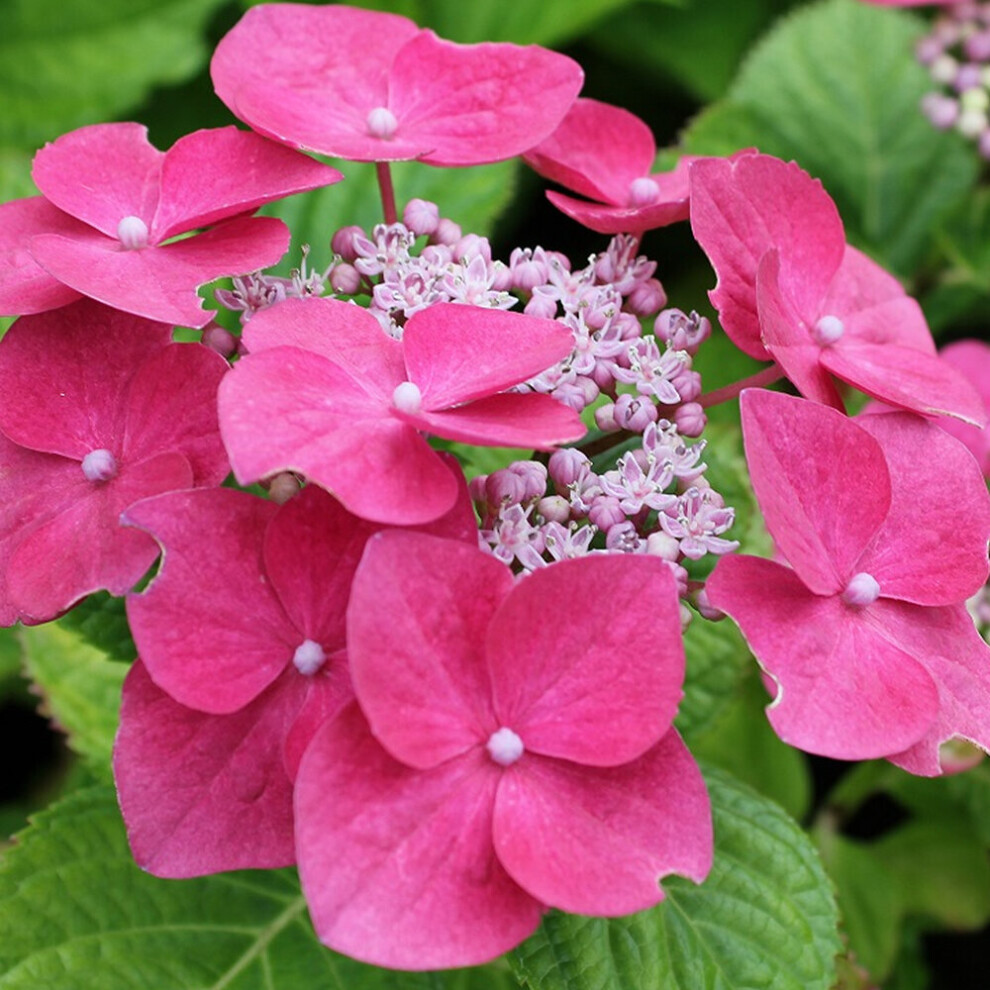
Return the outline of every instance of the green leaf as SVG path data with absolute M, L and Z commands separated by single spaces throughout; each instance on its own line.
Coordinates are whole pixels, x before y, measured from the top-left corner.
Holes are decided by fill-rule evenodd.
M 4 95 L 0 127 L 0 145 L 32 149 L 62 132 L 86 124 L 118 117 L 143 99 L 155 85 L 177 83 L 196 73 L 205 63 L 210 53 L 202 36 L 209 18 L 226 0 L 76 0 L 58 5 L 57 17 L 50 5 L 28 0 L 10 0 L 4 5 L 3 34 L 0 44 L 0 90 Z
M 927 74 L 913 59 L 912 48 L 923 22 L 911 15 L 850 0 L 824 0 L 791 13 L 753 50 L 727 94 L 728 105 L 704 114 L 688 132 L 684 144 L 694 153 L 725 153 L 727 132 L 736 146 L 755 145 L 765 152 L 794 160 L 822 181 L 840 209 L 849 237 L 893 269 L 910 275 L 927 247 L 932 226 L 966 196 L 977 174 L 976 154 L 958 134 L 935 131 L 919 111 L 919 102 L 930 86 Z
M 667 898 L 659 907 L 623 919 L 593 919 L 551 912 L 536 935 L 510 955 L 518 975 L 530 990 L 744 990 L 827 990 L 835 980 L 835 957 L 841 948 L 837 934 L 837 910 L 825 872 L 807 835 L 775 805 L 716 769 L 705 773 L 712 799 L 716 841 L 714 866 L 708 879 L 700 887 L 676 877 L 664 882 Z
M 230 990 L 296 990 L 508 990 L 515 984 L 508 972 L 498 966 L 439 974 L 402 974 L 363 965 L 326 950 L 316 940 L 306 914 L 306 906 L 293 871 L 240 872 L 182 881 L 163 881 L 141 871 L 132 861 L 112 789 L 100 787 L 77 792 L 38 816 L 4 857 L 0 872 L 0 990 Z
M 61 626 L 76 633 L 87 643 L 95 647 L 106 655 L 107 659 L 129 663 L 134 661 L 137 655 L 126 614 L 124 598 L 111 596 L 106 592 L 98 592 L 85 598 L 59 620 Z
M 374 166 L 370 164 L 332 161 L 347 178 L 342 183 L 267 205 L 260 213 L 282 219 L 293 233 L 292 249 L 276 271 L 284 273 L 298 266 L 302 244 L 310 244 L 313 267 L 323 268 L 331 261 L 330 240 L 336 229 L 355 224 L 368 231 L 384 217 Z M 489 234 L 495 222 L 512 198 L 518 166 L 515 161 L 454 170 L 437 168 L 415 162 L 393 163 L 391 168 L 399 213 L 410 198 L 419 197 L 438 204 L 441 215 L 457 222 L 465 233 Z
M 1 628 L 0 633 L 0 685 L 5 685 L 9 682 L 15 680 L 20 676 L 23 650 L 15 628 Z
M 120 692 L 127 669 L 124 665 L 110 661 L 103 652 L 85 642 L 79 634 L 56 623 L 23 628 L 20 633 L 25 653 L 25 666 L 28 676 L 35 682 L 43 697 L 42 709 L 67 735 L 70 748 L 84 758 L 101 778 L 109 779 L 112 747 L 119 719 Z

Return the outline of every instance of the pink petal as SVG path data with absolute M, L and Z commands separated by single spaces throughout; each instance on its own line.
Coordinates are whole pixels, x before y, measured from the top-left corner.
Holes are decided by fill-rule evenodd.
M 614 766 L 639 757 L 667 731 L 681 697 L 684 668 L 676 587 L 667 563 L 645 556 L 603 556 L 564 561 L 536 572 L 518 584 L 493 617 L 486 641 L 498 721 L 518 734 L 527 750 L 594 766 Z M 649 621 L 644 620 L 642 601 L 649 601 Z M 566 603 L 566 609 L 553 609 L 553 603 Z M 612 604 L 604 606 L 604 594 Z
M 390 405 L 395 386 L 407 379 L 402 344 L 385 333 L 377 320 L 364 308 L 335 299 L 315 297 L 308 299 L 288 299 L 255 315 L 244 329 L 242 339 L 251 354 L 281 346 L 297 347 L 321 355 L 340 367 L 368 393 L 380 393 Z
M 711 868 L 713 840 L 710 806 L 702 775 L 677 733 L 671 729 L 647 752 L 631 763 L 605 769 L 529 755 L 504 773 L 497 792 L 494 817 L 494 840 L 498 857 L 512 877 L 539 901 L 568 912 L 600 916 L 617 916 L 649 908 L 664 899 L 658 881 L 673 872 L 701 882 Z
M 131 669 L 124 684 L 120 726 L 114 748 L 114 775 L 133 856 L 141 868 L 159 877 L 183 878 L 242 868 L 275 868 L 294 864 L 292 787 L 282 762 L 282 740 L 302 701 L 302 680 L 286 675 L 245 708 L 230 715 L 208 715 L 183 706 L 155 686 L 140 661 Z
M 843 257 L 846 239 L 836 207 L 821 185 L 793 163 L 786 163 L 766 155 L 750 154 L 732 160 L 704 159 L 691 165 L 691 222 L 694 235 L 710 259 L 719 281 L 709 296 L 729 337 L 746 353 L 758 359 L 767 359 L 761 340 L 756 298 L 757 266 L 768 249 L 777 248 L 781 259 L 780 290 L 805 320 L 815 314 Z
M 845 335 L 830 347 L 823 350 L 821 360 L 824 367 L 837 377 L 883 402 L 926 415 L 950 415 L 977 426 L 986 424 L 986 411 L 975 389 L 963 374 L 933 354 L 894 344 L 875 344 Z
M 367 117 L 372 108 L 389 106 L 389 71 L 398 50 L 419 31 L 415 23 L 401 16 L 340 6 L 317 7 L 284 4 L 252 7 L 219 43 L 210 66 L 216 94 L 240 118 L 257 131 L 288 144 L 354 160 L 413 158 L 425 150 L 402 139 L 385 142 L 368 133 Z
M 436 411 L 500 392 L 546 370 L 571 353 L 575 344 L 571 331 L 558 321 L 478 307 L 441 303 L 416 312 L 405 326 L 402 343 L 409 379 L 416 383 L 422 393 L 424 410 Z
M 938 687 L 939 709 L 937 718 L 924 737 L 909 749 L 888 757 L 893 762 L 912 773 L 930 776 L 941 773 L 938 749 L 942 743 L 955 736 L 967 739 L 985 750 L 990 750 L 990 649 L 979 635 L 967 610 L 962 604 L 935 608 L 925 608 L 897 602 L 879 601 L 871 616 L 880 634 L 912 656 L 929 671 Z
M 611 207 L 590 203 L 553 191 L 549 191 L 545 194 L 550 202 L 568 216 L 589 229 L 599 233 L 608 234 L 626 233 L 639 234 L 687 219 L 689 214 L 687 194 L 669 201 L 663 201 L 643 207 Z
M 502 446 L 549 450 L 557 445 L 580 439 L 587 431 L 578 414 L 558 400 L 546 395 L 506 393 L 476 400 L 464 406 L 432 413 L 422 413 L 413 417 L 402 417 L 410 424 L 437 436 L 461 442 L 487 446 Z
M 523 155 L 524 161 L 540 175 L 590 199 L 616 207 L 629 207 L 629 186 L 635 179 L 649 176 L 656 156 L 656 147 L 652 132 L 646 123 L 634 114 L 622 108 L 591 99 L 578 98 L 552 134 Z
M 962 602 L 981 588 L 988 578 L 987 543 L 990 538 L 990 499 L 980 470 L 964 446 L 933 424 L 908 413 L 860 416 L 856 422 L 880 442 L 891 477 L 891 508 L 883 525 L 857 565 L 857 570 L 868 572 L 880 583 L 880 595 L 925 605 L 948 605 Z M 946 503 L 946 478 L 952 478 L 951 497 Z
M 216 405 L 217 387 L 228 370 L 227 362 L 209 348 L 193 343 L 178 343 L 170 345 L 148 357 L 133 376 L 127 395 L 126 431 L 122 456 L 132 459 L 147 457 L 154 453 L 180 449 L 193 469 L 193 486 L 219 485 L 229 473 L 229 465 L 220 436 Z
M 761 666 L 779 684 L 775 700 L 766 712 L 780 739 L 805 751 L 838 759 L 871 759 L 906 749 L 924 736 L 938 715 L 938 690 L 927 670 L 910 655 L 876 632 L 867 607 L 859 612 L 844 604 L 838 595 L 824 598 L 811 593 L 791 570 L 773 562 L 745 556 L 722 557 L 705 585 L 710 602 L 734 618 Z
M 960 340 L 945 347 L 940 352 L 943 359 L 963 373 L 974 385 L 979 393 L 985 408 L 990 409 L 990 344 L 979 340 Z M 943 418 L 938 421 L 938 425 L 964 443 L 977 459 L 984 477 L 990 477 L 990 426 L 980 429 L 951 418 Z
M 491 705 L 491 685 L 482 647 L 493 612 L 513 588 L 514 577 L 504 564 L 473 546 L 418 534 L 390 532 L 371 538 L 354 581 L 347 619 L 347 641 L 355 692 L 375 736 L 394 757 L 411 766 L 429 769 L 486 741 L 498 727 Z
M 420 31 L 398 51 L 391 70 L 389 107 L 398 119 L 397 140 L 415 141 L 425 150 L 416 156 L 430 165 L 463 166 L 503 160 L 519 154 L 539 143 L 559 125 L 581 89 L 585 75 L 578 64 L 565 56 L 534 45 L 523 47 L 505 43 L 462 45 L 439 39 L 432 31 Z
M 165 155 L 161 177 L 161 197 L 151 230 L 153 243 L 158 243 L 176 235 L 242 214 L 251 213 L 264 204 L 294 194 L 330 185 L 343 180 L 340 172 L 251 132 L 245 132 L 232 126 L 195 132 L 179 139 Z
M 39 189 L 52 204 L 117 241 L 119 221 L 128 216 L 139 217 L 150 230 L 158 201 L 160 175 L 164 154 L 149 144 L 146 126 L 135 123 L 108 123 L 83 127 L 65 134 L 42 148 L 35 157 L 32 176 Z
M 801 394 L 812 401 L 844 411 L 842 401 L 831 378 L 820 364 L 821 346 L 815 342 L 808 327 L 782 295 L 779 286 L 779 252 L 772 248 L 761 259 L 757 274 L 757 302 L 763 342 L 770 354 Z
M 8 579 L 10 597 L 19 611 L 40 622 L 52 618 L 91 592 L 102 589 L 119 596 L 130 590 L 155 560 L 159 550 L 147 535 L 122 527 L 118 521 L 122 512 L 137 500 L 191 485 L 191 470 L 185 458 L 179 453 L 164 453 L 138 464 L 120 463 L 118 476 L 104 483 L 83 482 L 83 488 L 62 488 L 62 482 L 56 481 L 56 490 L 62 489 L 69 498 L 49 505 L 45 518 L 23 535 L 10 557 Z M 73 462 L 72 466 L 82 479 L 82 469 Z
M 430 771 L 415 771 L 396 761 L 374 740 L 355 704 L 321 729 L 304 757 L 296 783 L 296 843 L 302 884 L 318 936 L 329 947 L 375 965 L 415 970 L 474 965 L 491 960 L 521 942 L 538 927 L 543 908 L 506 874 L 496 857 L 492 841 L 492 808 L 500 772 L 480 751 L 449 761 Z
M 37 264 L 29 252 L 30 239 L 37 233 L 57 233 L 71 236 L 90 229 L 74 218 L 52 206 L 44 197 L 36 196 L 0 204 L 0 312 L 11 315 L 36 313 L 60 307 L 78 298 L 79 294 L 57 280 Z
M 890 507 L 890 479 L 882 450 L 869 434 L 839 412 L 814 403 L 770 391 L 749 389 L 742 392 L 741 405 L 746 455 L 753 486 L 768 528 L 786 559 L 815 594 L 832 594 L 842 590 L 855 572 L 854 566 L 884 520 Z
M 287 250 L 290 233 L 281 221 L 267 217 L 231 219 L 201 234 L 162 246 L 124 251 L 117 241 L 98 236 L 69 238 L 55 233 L 33 237 L 30 250 L 40 265 L 65 284 L 112 307 L 173 325 L 203 327 L 214 313 L 203 309 L 196 288 L 223 275 L 238 275 L 275 264 Z
M 127 512 L 125 521 L 146 531 L 160 543 L 164 553 L 160 571 L 146 591 L 128 596 L 127 613 L 138 651 L 155 683 L 182 704 L 208 712 L 227 715 L 249 704 L 290 664 L 295 650 L 305 638 L 291 624 L 265 578 L 261 556 L 263 533 L 276 510 L 275 504 L 227 488 L 177 492 L 135 505 Z
M 138 368 L 171 341 L 170 327 L 105 307 L 91 300 L 82 300 L 56 311 L 23 317 L 15 322 L 0 343 L 0 392 L 6 400 L 0 413 L 0 426 L 10 439 L 24 446 L 81 460 L 93 449 L 108 448 L 119 456 L 124 431 L 128 388 Z

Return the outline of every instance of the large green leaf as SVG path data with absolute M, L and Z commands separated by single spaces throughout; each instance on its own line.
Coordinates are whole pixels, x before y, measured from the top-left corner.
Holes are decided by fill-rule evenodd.
M 111 596 L 106 592 L 97 592 L 83 599 L 58 621 L 62 627 L 76 633 L 87 643 L 95 647 L 106 655 L 107 659 L 131 663 L 137 655 L 126 614 L 124 598 Z
M 664 882 L 667 900 L 656 908 L 625 918 L 604 920 L 550 913 L 536 935 L 511 955 L 518 974 L 531 990 L 750 990 L 826 990 L 834 984 L 836 954 L 841 950 L 837 932 L 837 911 L 828 880 L 808 836 L 776 806 L 718 770 L 705 773 L 712 799 L 716 838 L 715 861 L 710 877 L 700 887 L 676 877 Z
M 165 881 L 144 873 L 133 863 L 112 791 L 102 787 L 76 792 L 37 817 L 0 864 L 0 990 L 275 990 L 502 990 L 516 986 L 509 972 L 500 966 L 442 974 L 402 974 L 362 965 L 326 950 L 315 940 L 293 870 L 233 873 L 183 881 Z
M 355 224 L 368 231 L 384 218 L 374 165 L 334 161 L 334 165 L 346 176 L 345 181 L 337 185 L 296 196 L 266 206 L 261 212 L 284 220 L 292 232 L 292 248 L 277 271 L 284 272 L 299 264 L 301 245 L 309 244 L 314 267 L 324 267 L 331 261 L 330 240 L 336 229 Z M 442 216 L 452 219 L 467 233 L 489 234 L 496 220 L 510 201 L 515 188 L 516 162 L 509 162 L 453 170 L 432 167 L 415 162 L 394 163 L 391 168 L 399 213 L 409 199 L 417 197 L 437 203 Z
M 42 709 L 68 737 L 69 746 L 86 760 L 100 777 L 109 779 L 113 740 L 117 729 L 121 687 L 127 668 L 122 664 L 109 661 L 104 653 L 86 642 L 79 634 L 53 623 L 23 629 L 20 634 L 24 647 L 26 672 L 36 685 L 43 698 Z
M 727 105 L 705 113 L 685 135 L 685 147 L 694 153 L 725 153 L 727 133 L 737 148 L 750 144 L 779 157 L 792 158 L 823 182 L 839 207 L 850 237 L 896 271 L 910 275 L 927 247 L 932 226 L 969 192 L 977 171 L 976 155 L 957 134 L 936 132 L 919 111 L 919 102 L 930 85 L 927 74 L 912 58 L 912 47 L 921 29 L 921 21 L 911 15 L 850 0 L 824 0 L 788 15 L 750 55 L 727 94 Z

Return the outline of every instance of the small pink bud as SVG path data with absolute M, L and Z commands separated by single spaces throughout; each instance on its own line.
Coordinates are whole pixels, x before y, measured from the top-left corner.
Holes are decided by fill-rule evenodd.
M 326 655 L 320 644 L 306 638 L 296 649 L 293 656 L 293 664 L 300 673 L 306 676 L 312 676 L 322 667 L 326 659 Z
M 289 501 L 302 490 L 299 478 L 293 472 L 281 472 L 271 478 L 267 485 L 270 498 L 278 505 L 283 505 Z
M 523 755 L 525 748 L 521 738 L 513 731 L 506 727 L 502 727 L 491 735 L 486 745 L 488 751 L 493 761 L 501 766 L 509 766 L 516 762 Z
M 524 490 L 523 501 L 542 496 L 546 492 L 548 472 L 546 466 L 537 461 L 519 461 L 512 464 L 507 470 L 521 478 L 524 484 Z
M 564 526 L 570 521 L 570 506 L 567 500 L 558 495 L 544 497 L 536 503 L 536 511 L 546 522 L 556 522 Z
M 952 127 L 959 117 L 959 105 L 956 100 L 938 93 L 929 93 L 922 99 L 921 106 L 922 111 L 934 127 L 941 130 L 946 130 Z
M 513 273 L 509 266 L 498 260 L 495 260 L 492 266 L 492 282 L 491 286 L 493 290 L 501 292 L 510 290 L 513 286 Z
M 471 500 L 478 505 L 483 508 L 487 506 L 488 502 L 486 490 L 487 475 L 479 475 L 471 479 L 468 484 L 468 490 Z
M 613 420 L 620 428 L 641 433 L 658 418 L 657 408 L 652 401 L 629 394 L 624 394 L 619 396 L 613 408 Z
M 114 456 L 108 449 L 100 448 L 91 451 L 85 455 L 81 463 L 82 472 L 87 480 L 94 483 L 102 483 L 110 480 L 117 475 L 117 464 Z
M 705 588 L 700 588 L 693 597 L 695 606 L 702 617 L 710 621 L 720 621 L 727 617 L 725 613 L 711 605 Z
M 687 403 L 694 402 L 702 393 L 701 375 L 685 367 L 671 379 L 671 383 L 677 392 L 682 402 Z
M 627 297 L 625 305 L 630 312 L 640 317 L 648 317 L 658 312 L 667 301 L 667 296 L 659 280 L 655 278 L 651 278 L 644 281 L 638 282 Z
M 524 307 L 524 311 L 526 315 L 548 319 L 555 318 L 557 311 L 557 302 L 554 297 L 541 291 L 542 286 L 538 286 L 533 289 L 533 294 Z
M 600 393 L 600 388 L 593 378 L 578 375 L 572 384 L 576 387 L 580 389 L 584 400 L 583 405 L 585 406 L 589 405 L 597 399 Z
M 334 266 L 330 276 L 330 285 L 334 292 L 345 295 L 352 295 L 358 292 L 361 286 L 361 273 L 352 265 L 344 261 Z
M 847 604 L 854 607 L 864 607 L 876 601 L 880 593 L 880 586 L 874 577 L 866 572 L 859 572 L 852 577 L 842 595 L 842 600 Z
M 422 397 L 421 391 L 416 384 L 410 381 L 405 381 L 397 385 L 393 393 L 393 407 L 404 414 L 416 416 L 421 411 Z
M 687 437 L 697 437 L 701 435 L 707 423 L 707 417 L 702 406 L 695 402 L 688 402 L 678 407 L 674 413 L 674 422 L 680 434 Z
M 492 258 L 490 245 L 486 237 L 470 233 L 461 237 L 453 246 L 453 254 L 454 260 L 461 262 L 480 256 L 487 262 L 491 262 Z
M 376 107 L 369 112 L 366 121 L 368 133 L 372 136 L 385 140 L 391 139 L 395 134 L 398 127 L 398 121 L 394 114 L 386 107 Z
M 145 222 L 139 217 L 131 215 L 123 218 L 118 224 L 117 235 L 122 246 L 127 250 L 138 250 L 148 246 L 148 228 Z
M 364 231 L 358 225 L 351 225 L 335 231 L 331 241 L 331 250 L 346 261 L 351 262 L 355 261 L 358 256 L 357 241 L 365 237 Z
M 953 737 L 942 743 L 939 749 L 939 763 L 944 774 L 949 775 L 959 773 L 972 768 L 984 760 L 986 755 L 982 750 L 967 740 L 957 737 Z
M 591 522 L 601 530 L 607 532 L 614 526 L 627 522 L 627 517 L 620 504 L 619 500 L 613 496 L 603 495 L 596 498 L 589 511 L 588 516 Z
M 843 322 L 836 316 L 828 314 L 821 317 L 816 323 L 812 332 L 813 337 L 820 347 L 827 347 L 833 344 L 843 336 L 845 329 Z
M 487 503 L 494 508 L 503 505 L 518 504 L 526 499 L 526 479 L 520 475 L 508 469 L 500 469 L 488 476 L 485 485 L 485 490 Z
M 584 453 L 575 448 L 563 448 L 554 452 L 549 459 L 548 468 L 549 475 L 558 491 L 563 491 L 587 475 L 591 467 L 591 461 Z
M 628 197 L 628 205 L 632 207 L 646 206 L 658 201 L 661 194 L 660 188 L 655 180 L 648 176 L 635 179 L 630 183 Z
M 444 267 L 452 261 L 453 255 L 450 247 L 444 244 L 428 244 L 422 251 L 420 256 L 424 262 L 439 267 Z
M 418 198 L 414 198 L 407 203 L 403 212 L 403 222 L 407 228 L 418 236 L 432 235 L 437 228 L 439 221 L 439 212 L 437 204 Z
M 458 242 L 462 235 L 461 227 L 455 222 L 448 218 L 441 218 L 439 221 L 435 230 L 431 236 L 431 241 L 434 243 L 452 246 Z
M 670 562 L 676 562 L 680 554 L 680 541 L 659 529 L 647 537 L 646 550 L 648 554 L 659 557 Z
M 203 330 L 202 343 L 225 358 L 229 358 L 236 352 L 238 344 L 238 338 L 223 327 L 215 323 L 213 323 Z
M 620 429 L 615 417 L 615 404 L 610 403 L 598 407 L 595 411 L 594 416 L 597 428 L 606 433 L 615 432 Z

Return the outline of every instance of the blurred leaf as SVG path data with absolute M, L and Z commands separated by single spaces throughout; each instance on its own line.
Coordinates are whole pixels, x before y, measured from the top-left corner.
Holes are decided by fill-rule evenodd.
M 84 758 L 102 779 L 109 779 L 112 747 L 118 723 L 121 688 L 127 669 L 124 665 L 110 661 L 103 652 L 86 643 L 79 634 L 56 623 L 22 628 L 21 636 L 25 651 L 25 671 L 39 689 L 43 699 L 41 710 L 67 735 L 70 748 Z
M 14 628 L 1 628 L 0 633 L 0 685 L 4 686 L 9 682 L 20 678 L 23 650 L 17 632 Z
M 977 172 L 976 154 L 958 134 L 935 131 L 919 111 L 919 102 L 930 86 L 926 71 L 913 60 L 912 47 L 922 23 L 912 15 L 848 0 L 823 0 L 788 15 L 750 54 L 726 96 L 727 104 L 702 115 L 687 132 L 684 146 L 693 153 L 725 154 L 727 144 L 752 145 L 784 159 L 792 158 L 821 181 L 837 203 L 850 238 L 897 272 L 910 275 L 926 249 L 932 226 L 969 192 Z
M 84 641 L 103 653 L 107 659 L 129 663 L 136 659 L 137 654 L 126 615 L 125 600 L 121 597 L 115 597 L 106 592 L 98 592 L 85 598 L 59 619 L 59 626 L 78 634 Z
M 355 224 L 368 231 L 384 217 L 374 166 L 370 164 L 333 161 L 334 166 L 346 175 L 345 181 L 334 186 L 291 197 L 263 208 L 261 214 L 278 217 L 286 222 L 293 234 L 292 249 L 275 271 L 285 273 L 299 265 L 302 244 L 310 244 L 313 268 L 324 268 L 331 260 L 330 241 L 334 231 L 345 226 Z M 511 200 L 515 188 L 516 161 L 454 170 L 437 168 L 415 162 L 392 163 L 392 173 L 399 215 L 408 199 L 417 197 L 437 203 L 442 216 L 450 218 L 460 225 L 464 233 L 489 234 L 496 220 Z
M 836 932 L 837 912 L 828 878 L 807 835 L 774 804 L 714 768 L 705 774 L 711 796 L 715 831 L 715 861 L 710 875 L 700 887 L 676 876 L 664 881 L 666 900 L 656 908 L 623 918 L 595 919 L 550 912 L 537 933 L 510 956 L 519 977 L 530 990 L 744 990 L 828 990 L 835 981 L 835 955 L 841 950 Z
M 445 973 L 399 973 L 364 965 L 324 949 L 315 939 L 295 874 L 289 870 L 230 873 L 183 881 L 160 880 L 141 871 L 133 862 L 111 788 L 78 791 L 38 816 L 4 857 L 0 872 L 0 990 L 146 990 L 270 990 L 274 987 L 295 990 L 507 990 L 516 985 L 508 971 L 498 966 Z

